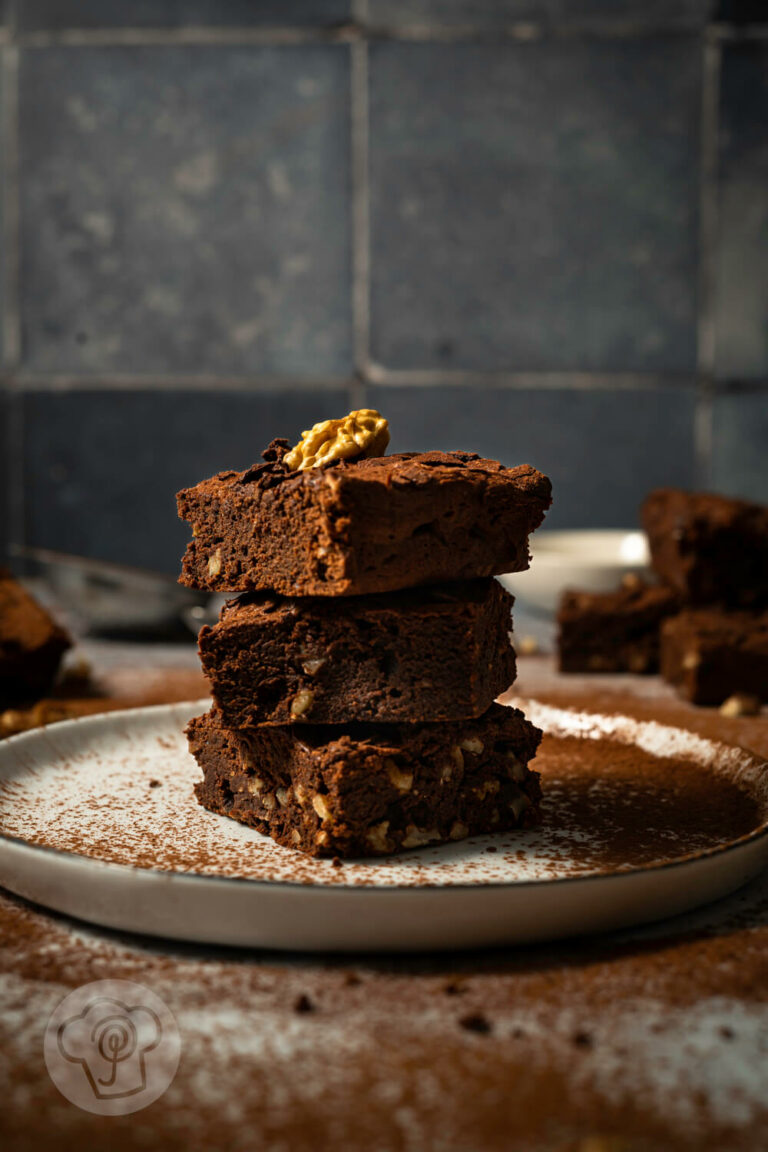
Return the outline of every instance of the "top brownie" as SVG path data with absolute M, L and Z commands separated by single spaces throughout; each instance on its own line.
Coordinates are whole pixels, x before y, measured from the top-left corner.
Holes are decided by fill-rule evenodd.
M 235 592 L 271 589 L 289 596 L 347 596 L 383 592 L 442 581 L 461 580 L 527 569 L 529 561 L 528 535 L 539 526 L 551 501 L 550 480 L 527 464 L 512 468 L 467 452 L 405 454 L 340 461 L 302 471 L 291 471 L 283 464 L 286 442 L 276 441 L 264 454 L 265 462 L 242 472 L 225 471 L 177 494 L 179 514 L 192 525 L 193 538 L 184 557 L 181 583 L 201 589 Z
M 680 594 L 685 601 L 695 604 L 720 604 L 746 607 L 768 604 L 768 507 L 709 493 L 692 493 L 674 489 L 659 489 L 649 494 L 642 508 L 642 521 L 649 540 L 653 568 L 664 582 Z

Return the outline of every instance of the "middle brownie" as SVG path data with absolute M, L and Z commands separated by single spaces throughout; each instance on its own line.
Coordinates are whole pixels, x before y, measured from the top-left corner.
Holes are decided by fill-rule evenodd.
M 319 724 L 358 722 L 395 723 L 462 719 L 479 716 L 515 680 L 515 656 L 509 637 L 513 599 L 494 578 L 377 595 L 337 598 L 285 598 L 271 593 L 248 594 L 226 604 L 216 626 L 203 628 L 199 637 L 200 656 L 215 699 L 227 727 L 240 728 L 296 722 Z

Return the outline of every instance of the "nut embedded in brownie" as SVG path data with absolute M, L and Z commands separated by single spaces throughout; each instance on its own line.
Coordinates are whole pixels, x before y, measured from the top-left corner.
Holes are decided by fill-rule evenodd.
M 69 636 L 52 618 L 49 614 L 13 577 L 7 569 L 0 568 L 0 706 L 37 699 L 51 687 L 58 671 L 62 655 L 72 645 Z
M 179 515 L 191 524 L 193 536 L 183 561 L 181 582 L 195 588 L 235 592 L 271 589 L 288 596 L 348 596 L 390 591 L 450 580 L 466 580 L 528 568 L 528 535 L 539 526 L 551 501 L 550 480 L 528 465 L 510 468 L 467 452 L 439 452 L 339 459 L 294 472 L 286 466 L 287 442 L 273 442 L 264 463 L 243 472 L 224 472 L 178 494 Z
M 661 580 L 680 594 L 685 602 L 698 605 L 717 604 L 754 608 L 768 605 L 768 507 L 714 494 L 689 492 L 673 489 L 659 489 L 649 494 L 642 507 L 642 524 L 648 536 L 653 567 Z
M 486 832 L 501 832 L 539 820 L 539 775 L 528 768 L 542 735 L 518 710 L 494 705 L 479 719 L 431 724 L 263 727 L 239 730 L 225 729 L 216 710 L 190 721 L 187 731 L 190 749 L 203 771 L 203 781 L 195 787 L 201 805 L 269 834 L 277 842 L 315 856 L 360 857 L 382 855 Z
M 226 605 L 216 626 L 202 628 L 199 638 L 200 657 L 215 700 L 227 727 L 244 728 L 260 724 L 436 721 L 478 716 L 515 680 L 515 656 L 509 640 L 513 599 L 493 577 L 481 580 L 361 597 L 335 598 L 285 598 L 269 593 L 246 594 Z
M 678 599 L 670 589 L 648 584 L 635 576 L 626 578 L 621 588 L 614 592 L 594 593 L 569 590 L 563 594 L 557 618 L 559 627 L 558 644 L 560 670 L 565 673 L 584 672 L 629 672 L 645 674 L 657 672 L 659 667 L 659 632 L 662 621 L 678 609 Z
M 699 608 L 685 611 L 665 621 L 661 633 L 661 669 L 663 677 L 677 688 L 680 695 L 696 704 L 717 705 L 735 695 L 755 696 L 758 700 L 768 701 L 768 612 L 757 614 L 740 611 L 728 612 L 715 608 Z

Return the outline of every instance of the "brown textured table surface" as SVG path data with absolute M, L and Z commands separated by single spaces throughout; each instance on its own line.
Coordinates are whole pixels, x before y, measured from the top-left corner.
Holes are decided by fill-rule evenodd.
M 322 958 L 203 949 L 125 937 L 69 921 L 0 894 L 0 1146 L 3 1150 L 130 1149 L 346 1149 L 399 1150 L 572 1149 L 584 1152 L 672 1149 L 757 1149 L 766 1147 L 768 1116 L 768 876 L 727 900 L 696 913 L 631 933 L 544 947 L 442 956 Z M 109 976 L 137 981 L 159 994 L 177 1018 L 183 1048 L 177 1077 L 160 1100 L 132 1116 L 103 1118 L 82 1111 L 62 1098 L 45 1071 L 41 1042 L 50 1013 L 69 990 Z M 659 682 L 633 677 L 556 677 L 547 658 L 522 658 L 516 691 L 554 702 L 657 718 L 768 754 L 768 716 L 732 719 L 678 703 Z M 199 695 L 193 649 L 131 650 L 100 645 L 88 653 L 107 672 L 108 692 L 130 703 Z

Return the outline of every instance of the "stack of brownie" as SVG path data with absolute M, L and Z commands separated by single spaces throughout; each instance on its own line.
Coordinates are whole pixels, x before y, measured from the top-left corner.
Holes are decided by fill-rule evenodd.
M 345 857 L 379 855 L 529 823 L 538 817 L 539 776 L 528 768 L 541 736 L 519 711 L 492 702 L 515 678 L 515 661 L 509 638 L 512 600 L 492 575 L 528 567 L 528 536 L 541 522 L 552 497 L 548 479 L 529 466 L 513 468 L 464 452 L 383 455 L 389 435 L 379 413 L 366 411 L 315 426 L 292 451 L 286 441 L 272 441 L 261 463 L 243 472 L 225 472 L 178 494 L 179 513 L 191 524 L 193 537 L 184 559 L 182 581 L 194 588 L 241 593 L 226 605 L 216 626 L 200 631 L 200 656 L 212 690 L 213 708 L 188 726 L 189 745 L 204 774 L 196 789 L 201 805 L 267 833 L 280 843 L 314 855 Z
M 768 700 L 768 507 L 712 494 L 660 488 L 649 495 L 642 508 L 642 523 L 648 537 L 652 566 L 660 583 L 652 585 L 631 576 L 618 591 L 605 594 L 571 591 L 564 595 L 558 613 L 560 666 L 564 672 L 592 671 L 653 673 L 659 671 L 686 698 L 698 704 L 717 705 L 730 700 Z

